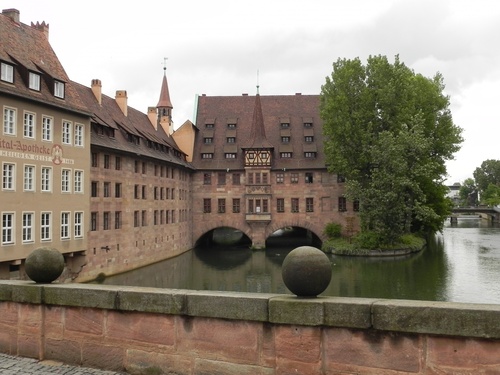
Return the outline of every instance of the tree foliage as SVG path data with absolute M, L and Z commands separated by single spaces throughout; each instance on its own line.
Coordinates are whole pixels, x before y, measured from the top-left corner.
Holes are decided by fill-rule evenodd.
M 478 194 L 477 193 L 477 188 L 475 180 L 471 178 L 467 178 L 462 184 L 459 191 L 459 195 L 461 203 L 461 205 L 472 206 L 477 205 Z
M 500 160 L 489 159 L 484 161 L 483 161 L 480 167 L 476 168 L 473 174 L 475 181 L 480 193 L 485 192 L 488 188 L 490 184 L 492 184 L 500 186 Z
M 445 162 L 453 158 L 453 154 L 459 150 L 462 140 L 460 128 L 454 125 L 449 108 L 449 98 L 443 94 L 444 86 L 442 76 L 438 73 L 431 79 L 415 73 L 401 62 L 397 55 L 392 65 L 385 56 L 371 56 L 364 66 L 358 58 L 352 60 L 340 59 L 333 64 L 333 71 L 321 89 L 321 116 L 324 123 L 325 153 L 330 172 L 346 176 L 346 195 L 351 199 L 359 199 L 362 231 L 373 231 L 379 234 L 384 242 L 392 243 L 405 233 L 422 230 L 440 230 L 444 219 L 451 207 L 451 202 L 445 197 L 446 189 L 443 184 L 446 173 Z

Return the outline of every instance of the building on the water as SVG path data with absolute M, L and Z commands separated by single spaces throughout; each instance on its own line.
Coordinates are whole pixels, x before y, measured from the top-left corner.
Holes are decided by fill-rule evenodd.
M 49 26 L 42 22 L 30 26 L 20 23 L 18 10 L 10 9 L 0 14 L 0 61 L 1 65 L 0 100 L 3 116 L 0 144 L 2 179 L 0 206 L 2 239 L 0 245 L 0 278 L 24 278 L 23 263 L 30 252 L 41 246 L 55 247 L 64 254 L 67 266 L 64 278 L 81 281 L 121 272 L 172 257 L 190 249 L 214 229 L 229 227 L 242 232 L 254 248 L 264 248 L 268 237 L 280 228 L 297 227 L 305 229 L 311 237 L 321 242 L 325 225 L 330 222 L 339 222 L 347 232 L 357 227 L 356 205 L 344 199 L 342 178 L 328 172 L 325 163 L 318 95 L 288 95 L 264 96 L 244 94 L 240 96 L 198 96 L 195 124 L 188 121 L 174 131 L 172 119 L 173 109 L 165 73 L 163 77 L 158 103 L 143 113 L 127 105 L 127 91 L 119 90 L 113 98 L 103 94 L 101 80 L 92 80 L 90 87 L 70 81 L 48 41 Z

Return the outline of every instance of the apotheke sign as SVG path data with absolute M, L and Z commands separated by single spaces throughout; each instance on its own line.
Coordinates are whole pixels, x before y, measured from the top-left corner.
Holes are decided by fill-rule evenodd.
M 63 149 L 60 145 L 56 144 L 51 147 L 41 146 L 34 144 L 27 144 L 17 140 L 10 140 L 0 139 L 0 156 L 27 160 L 51 162 L 56 165 L 65 164 L 74 164 L 74 160 L 63 158 Z

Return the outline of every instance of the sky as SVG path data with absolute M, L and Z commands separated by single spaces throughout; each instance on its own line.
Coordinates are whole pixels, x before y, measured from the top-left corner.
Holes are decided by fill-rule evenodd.
M 103 94 L 114 97 L 117 90 L 127 90 L 128 105 L 145 113 L 148 107 L 157 105 L 165 66 L 173 109 L 174 129 L 188 120 L 194 121 L 196 95 L 255 95 L 257 84 L 261 95 L 320 94 L 322 85 L 332 72 L 332 64 L 340 58 L 353 59 L 359 57 L 364 64 L 369 56 L 385 54 L 392 62 L 395 56 L 416 72 L 431 78 L 438 72 L 443 75 L 454 123 L 463 129 L 464 140 L 461 149 L 447 165 L 446 184 L 452 184 L 473 177 L 473 172 L 486 159 L 500 159 L 499 95 L 500 77 L 500 0 L 257 0 L 242 2 L 234 0 L 144 0 L 140 1 L 104 0 L 69 1 L 65 0 L 0 0 L 2 9 L 14 8 L 20 10 L 20 21 L 27 24 L 45 21 L 49 26 L 49 40 L 71 80 L 90 87 L 91 79 L 101 79 Z

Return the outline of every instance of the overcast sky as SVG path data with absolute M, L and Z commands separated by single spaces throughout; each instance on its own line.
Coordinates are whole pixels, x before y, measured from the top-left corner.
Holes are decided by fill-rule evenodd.
M 352 59 L 358 57 L 365 63 L 369 55 L 387 55 L 392 62 L 395 55 L 417 73 L 430 77 L 439 72 L 443 74 L 455 124 L 463 128 L 465 140 L 454 161 L 449 162 L 447 183 L 464 182 L 485 159 L 500 159 L 499 89 L 500 85 L 500 1 L 494 0 L 258 0 L 243 2 L 232 0 L 144 0 L 140 1 L 90 0 L 78 2 L 63 0 L 0 0 L 3 9 L 17 8 L 23 23 L 44 21 L 50 25 L 49 39 L 71 80 L 89 86 L 93 78 L 101 79 L 105 95 L 114 97 L 116 90 L 127 90 L 129 105 L 143 112 L 158 102 L 165 56 L 175 127 L 193 118 L 196 95 L 228 95 L 255 94 L 258 81 L 261 95 L 319 94 L 326 77 L 332 73 L 332 63 L 339 58 Z

